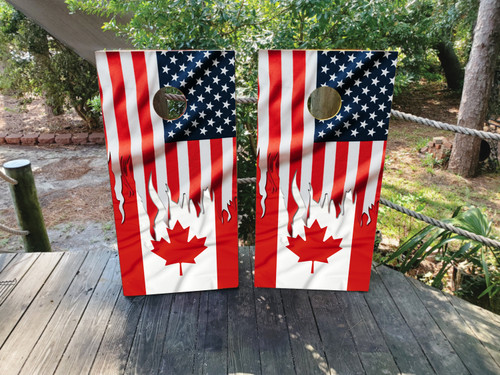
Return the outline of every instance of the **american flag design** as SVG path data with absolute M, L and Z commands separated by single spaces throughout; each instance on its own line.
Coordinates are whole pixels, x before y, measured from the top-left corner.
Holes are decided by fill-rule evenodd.
M 124 295 L 140 295 L 238 287 L 238 257 L 236 183 L 235 73 L 235 51 L 98 51 L 96 55 L 106 139 L 115 222 Z M 185 112 L 178 118 L 170 120 L 160 117 L 152 105 L 155 94 L 163 87 L 176 87 L 186 98 Z
M 367 291 L 369 283 L 385 152 L 397 59 L 397 52 L 371 51 L 341 51 L 265 50 L 259 52 L 258 147 L 255 270 L 255 286 L 260 287 L 294 288 Z M 336 89 L 341 99 L 340 109 L 333 118 L 320 120 L 312 116 L 307 106 L 308 98 L 316 88 L 326 86 Z

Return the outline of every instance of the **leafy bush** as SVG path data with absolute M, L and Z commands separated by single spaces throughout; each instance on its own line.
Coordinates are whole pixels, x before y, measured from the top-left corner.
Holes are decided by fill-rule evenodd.
M 0 2 L 0 65 L 4 67 L 1 72 L 0 83 L 1 90 L 22 98 L 33 94 L 43 96 L 55 115 L 61 114 L 65 109 L 72 107 L 91 129 L 99 126 L 99 113 L 92 110 L 90 100 L 98 94 L 98 82 L 95 68 L 61 43 L 52 37 L 43 29 L 4 2 Z
M 451 267 L 467 270 L 470 275 L 481 278 L 484 282 L 484 287 L 477 299 L 487 294 L 491 303 L 494 297 L 500 290 L 500 249 L 487 246 L 482 243 L 437 227 L 430 225 L 424 228 L 406 241 L 393 253 L 383 259 L 384 263 L 395 266 L 399 271 L 406 273 L 419 267 L 424 260 L 432 256 L 441 267 L 432 278 L 431 285 L 443 289 L 445 278 Z M 485 237 L 491 237 L 492 223 L 478 208 L 474 207 L 464 210 L 460 207 L 455 210 L 451 219 L 446 219 L 442 221 L 454 226 Z M 463 284 L 461 292 L 466 294 L 463 289 Z

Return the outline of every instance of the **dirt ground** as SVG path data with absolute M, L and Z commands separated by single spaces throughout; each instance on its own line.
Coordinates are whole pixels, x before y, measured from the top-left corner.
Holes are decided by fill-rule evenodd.
M 0 165 L 9 160 L 24 158 L 31 161 L 40 200 L 50 239 L 54 250 L 63 251 L 116 248 L 113 217 L 105 146 L 18 146 L 0 145 Z M 0 95 L 0 133 L 29 133 L 40 132 L 73 133 L 88 131 L 83 123 L 75 113 L 70 112 L 61 116 L 52 115 L 41 99 L 35 99 L 30 103 L 22 104 L 14 98 Z M 425 89 L 398 97 L 392 108 L 420 116 L 451 123 L 456 123 L 460 99 L 458 95 L 435 86 L 432 90 Z M 398 169 L 420 160 L 417 152 L 408 152 L 414 145 L 404 136 L 388 138 L 388 155 L 392 162 L 386 164 L 386 170 Z M 12 227 L 16 225 L 15 215 L 7 183 L 0 182 L 0 223 Z M 22 251 L 22 242 L 19 237 L 0 232 L 0 251 Z M 485 176 L 469 181 L 461 179 L 460 183 L 470 184 L 473 189 L 498 189 L 498 179 Z M 456 184 L 458 180 L 449 174 L 439 173 L 432 175 L 413 176 L 416 178 L 432 178 L 434 183 L 440 179 L 442 184 L 451 185 Z M 403 121 L 391 120 L 391 131 L 404 132 L 406 126 L 419 127 L 415 124 L 408 124 Z M 491 203 L 494 210 L 500 210 L 500 201 Z M 422 126 L 421 132 L 429 132 L 429 128 Z M 450 133 L 445 135 L 452 139 Z

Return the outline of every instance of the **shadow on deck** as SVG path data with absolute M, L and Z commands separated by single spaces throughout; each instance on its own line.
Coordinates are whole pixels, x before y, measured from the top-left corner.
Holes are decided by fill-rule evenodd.
M 240 289 L 125 298 L 121 291 L 121 281 L 117 254 L 110 252 L 94 252 L 10 254 L 0 256 L 0 374 L 74 374 L 78 373 L 109 374 L 133 373 L 142 374 L 223 374 L 228 373 L 261 374 L 348 374 L 357 373 L 380 374 L 500 374 L 500 316 L 426 286 L 384 266 L 372 270 L 372 279 L 369 293 L 265 289 L 253 288 L 251 257 L 253 248 L 241 247 L 240 252 Z

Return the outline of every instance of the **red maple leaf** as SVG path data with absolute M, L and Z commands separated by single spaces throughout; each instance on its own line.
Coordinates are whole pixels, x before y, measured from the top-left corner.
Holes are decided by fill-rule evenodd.
M 326 228 L 321 228 L 318 222 L 315 220 L 311 227 L 305 227 L 305 239 L 299 236 L 295 237 L 288 237 L 289 245 L 286 247 L 299 257 L 298 262 L 312 261 L 311 273 L 314 273 L 314 261 L 328 263 L 328 258 L 343 248 L 339 247 L 342 239 L 334 239 L 333 237 L 323 240 L 326 232 Z
M 166 260 L 166 265 L 179 263 L 181 277 L 183 275 L 182 268 L 182 263 L 196 263 L 194 259 L 196 257 L 207 248 L 205 244 L 206 237 L 200 238 L 194 237 L 188 242 L 189 227 L 183 228 L 179 222 L 177 222 L 172 230 L 167 228 L 170 241 L 169 242 L 162 238 L 160 241 L 152 241 L 154 249 L 151 251 Z

